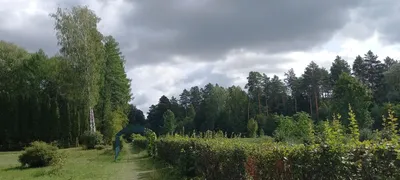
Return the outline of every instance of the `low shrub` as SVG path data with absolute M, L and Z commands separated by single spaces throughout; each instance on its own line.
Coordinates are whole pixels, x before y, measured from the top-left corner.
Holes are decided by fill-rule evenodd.
M 138 147 L 140 149 L 146 149 L 148 142 L 147 138 L 138 134 L 134 134 L 131 136 L 132 142 L 134 147 Z
M 152 130 L 148 129 L 146 129 L 145 134 L 147 141 L 147 146 L 146 148 L 149 155 L 153 157 L 156 155 L 156 147 L 157 135 Z
M 19 162 L 20 162 L 22 166 L 33 167 L 42 167 L 52 165 L 58 165 L 62 163 L 64 158 L 63 156 L 64 155 L 59 152 L 57 147 L 53 145 L 51 145 L 41 141 L 35 141 L 30 144 L 30 146 L 26 147 L 24 152 L 19 156 Z
M 106 146 L 104 145 L 97 145 L 96 144 L 95 149 L 100 150 L 102 150 L 106 148 Z
M 83 135 L 81 136 L 81 140 L 84 146 L 88 149 L 95 149 L 95 146 L 103 144 L 103 135 L 99 132 L 98 131 L 94 132 L 89 131 L 85 131 Z

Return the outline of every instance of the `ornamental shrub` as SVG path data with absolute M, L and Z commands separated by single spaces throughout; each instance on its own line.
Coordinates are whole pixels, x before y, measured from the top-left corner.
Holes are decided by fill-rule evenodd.
M 95 149 L 95 146 L 103 144 L 103 135 L 99 132 L 98 131 L 94 132 L 89 131 L 85 131 L 81 137 L 81 140 L 83 144 L 86 148 L 87 149 Z
M 58 165 L 62 163 L 64 158 L 62 154 L 59 152 L 57 147 L 53 145 L 51 145 L 41 141 L 35 141 L 30 144 L 30 146 L 26 147 L 24 151 L 19 157 L 19 162 L 20 162 L 22 166 L 33 167 L 41 167 L 53 165 Z

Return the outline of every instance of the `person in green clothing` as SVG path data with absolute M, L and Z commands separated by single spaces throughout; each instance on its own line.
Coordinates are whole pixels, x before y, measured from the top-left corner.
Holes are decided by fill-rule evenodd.
M 145 128 L 143 126 L 139 125 L 128 124 L 128 126 L 127 126 L 118 132 L 115 136 L 115 154 L 114 161 L 116 161 L 120 151 L 120 136 L 126 134 L 130 134 L 134 133 L 139 134 L 143 134 Z

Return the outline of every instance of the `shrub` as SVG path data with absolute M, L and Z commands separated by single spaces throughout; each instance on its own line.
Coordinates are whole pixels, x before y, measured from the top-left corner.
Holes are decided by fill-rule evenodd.
M 146 138 L 147 137 L 142 136 L 138 134 L 134 134 L 131 136 L 132 142 L 134 147 L 138 147 L 140 149 L 146 149 L 148 141 Z
M 40 141 L 36 141 L 31 143 L 29 147 L 25 148 L 25 150 L 19 157 L 19 162 L 23 165 L 21 166 L 36 167 L 42 167 L 52 165 L 57 165 L 62 163 L 63 159 L 63 155 L 59 152 L 57 147 Z
M 150 131 L 152 130 L 147 130 L 145 133 L 146 138 L 148 142 L 147 145 L 147 151 L 150 156 L 154 157 L 156 154 L 156 143 L 157 137 L 155 133 L 156 132 Z
M 253 138 L 257 136 L 258 125 L 256 121 L 255 120 L 251 118 L 248 122 L 247 127 L 248 137 L 249 137 Z
M 312 143 L 314 140 L 314 126 L 312 121 L 310 117 L 307 113 L 303 112 L 301 112 L 294 114 L 293 117 L 284 116 L 280 116 L 280 118 L 278 126 L 274 134 L 275 139 L 279 142 L 302 143 Z
M 98 131 L 94 132 L 89 131 L 85 131 L 83 135 L 81 137 L 82 142 L 84 146 L 88 149 L 94 149 L 96 145 L 100 145 L 103 144 L 103 135 L 99 132 Z
M 97 145 L 96 144 L 95 149 L 100 150 L 102 150 L 106 148 L 106 146 L 104 145 Z

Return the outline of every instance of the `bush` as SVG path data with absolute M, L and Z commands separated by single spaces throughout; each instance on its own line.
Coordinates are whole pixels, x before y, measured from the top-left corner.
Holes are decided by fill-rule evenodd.
M 88 149 L 94 149 L 96 145 L 100 145 L 103 144 L 103 135 L 99 132 L 98 131 L 94 132 L 89 131 L 85 131 L 83 135 L 81 137 L 82 142 L 84 146 Z
M 279 122 L 278 126 L 274 134 L 276 141 L 280 142 L 301 143 L 310 143 L 315 140 L 314 139 L 314 130 L 313 123 L 310 117 L 307 113 L 301 112 L 299 112 L 295 114 L 294 113 L 293 117 L 281 116 Z
M 154 157 L 156 154 L 156 143 L 157 137 L 155 133 L 156 132 L 150 131 L 152 130 L 147 129 L 145 133 L 146 138 L 148 142 L 147 145 L 147 151 L 150 156 Z
M 104 145 L 97 145 L 96 144 L 95 149 L 100 150 L 102 150 L 106 148 L 106 146 Z
M 247 130 L 248 136 L 249 137 L 253 138 L 257 136 L 258 124 L 254 119 L 250 119 L 248 122 L 247 126 Z
M 36 141 L 31 143 L 29 147 L 25 148 L 25 150 L 19 157 L 19 162 L 23 165 L 21 166 L 36 167 L 42 167 L 52 165 L 57 165 L 62 163 L 63 159 L 63 155 L 58 152 L 58 148 L 55 146 L 40 141 Z
M 146 149 L 148 141 L 146 138 L 147 137 L 142 136 L 138 134 L 134 134 L 131 136 L 132 142 L 134 147 L 138 147 L 140 149 Z

